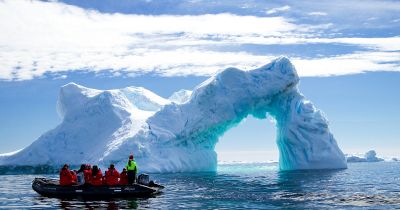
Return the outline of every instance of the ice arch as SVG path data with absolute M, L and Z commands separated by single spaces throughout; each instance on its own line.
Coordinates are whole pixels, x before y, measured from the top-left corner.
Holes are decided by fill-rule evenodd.
M 323 114 L 301 95 L 297 87 L 299 79 L 294 67 L 287 58 L 282 57 L 261 68 L 245 72 L 234 68 L 227 69 L 206 81 L 195 89 L 189 102 L 182 104 L 174 104 L 168 105 L 147 120 L 149 126 L 148 135 L 153 139 L 154 145 L 162 158 L 154 162 L 174 161 L 164 164 L 177 166 L 184 165 L 197 165 L 201 171 L 215 167 L 216 159 L 214 148 L 220 136 L 229 129 L 237 124 L 248 115 L 252 115 L 258 118 L 265 118 L 268 113 L 277 120 L 277 142 L 280 155 L 279 166 L 281 170 L 347 168 L 345 158 L 328 128 L 328 123 Z
M 42 164 L 57 165 L 68 163 L 78 165 L 83 162 L 102 165 L 103 169 L 110 162 L 117 164 L 118 168 L 122 168 L 129 154 L 133 151 L 141 171 L 154 172 L 209 171 L 217 170 L 217 157 L 214 149 L 219 137 L 230 128 L 249 115 L 264 119 L 268 113 L 277 120 L 277 142 L 280 153 L 280 170 L 346 168 L 345 158 L 329 130 L 327 120 L 297 89 L 299 78 L 294 67 L 287 58 L 278 58 L 267 65 L 250 71 L 229 68 L 217 74 L 197 87 L 192 91 L 180 91 L 171 100 L 165 99 L 143 88 L 134 87 L 112 90 L 95 90 L 72 83 L 65 85 L 61 89 L 58 101 L 58 110 L 63 120 L 57 127 L 45 133 L 29 146 L 13 154 L 0 155 L 0 165 Z

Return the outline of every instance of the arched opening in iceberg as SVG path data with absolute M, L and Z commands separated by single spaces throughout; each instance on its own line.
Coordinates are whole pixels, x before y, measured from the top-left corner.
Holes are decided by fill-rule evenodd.
M 218 141 L 215 148 L 216 154 L 217 152 L 218 163 L 254 163 L 278 161 L 279 157 L 279 152 L 276 145 L 276 126 L 272 119 L 259 119 L 249 116 L 241 121 L 237 126 L 230 129 L 221 136 Z

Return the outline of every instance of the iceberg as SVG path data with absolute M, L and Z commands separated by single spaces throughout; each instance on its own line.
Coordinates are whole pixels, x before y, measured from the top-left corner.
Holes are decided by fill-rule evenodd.
M 377 157 L 375 150 L 371 150 L 362 155 L 346 155 L 347 162 L 377 162 L 384 161 L 384 159 L 382 158 Z M 391 160 L 395 161 L 397 160 L 393 159 Z
M 134 154 L 141 171 L 156 172 L 215 171 L 217 167 L 217 155 L 214 149 L 220 136 L 249 115 L 262 119 L 271 117 L 276 120 L 280 170 L 315 169 L 334 169 L 347 167 L 346 159 L 329 129 L 328 122 L 323 113 L 318 109 L 300 93 L 297 86 L 299 79 L 295 68 L 287 58 L 281 56 L 268 64 L 256 69 L 245 71 L 235 68 L 225 69 L 199 85 L 192 91 L 181 90 L 175 93 L 168 99 L 163 98 L 150 91 L 140 87 L 131 87 L 113 90 L 97 90 L 84 87 L 74 83 L 67 84 L 61 88 L 57 105 L 58 113 L 63 119 L 61 124 L 41 136 L 29 146 L 13 154 L 0 156 L 0 165 L 59 165 L 66 163 L 77 165 L 85 162 L 105 166 L 113 162 L 118 168 L 123 166 L 129 154 Z

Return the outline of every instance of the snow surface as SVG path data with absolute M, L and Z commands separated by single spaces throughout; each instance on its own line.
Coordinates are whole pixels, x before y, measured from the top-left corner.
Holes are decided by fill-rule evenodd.
M 188 90 L 187 90 L 182 89 L 172 94 L 168 99 L 173 102 L 179 104 L 185 103 L 189 101 L 192 93 L 192 91 Z
M 217 74 L 196 87 L 193 91 L 180 91 L 165 99 L 148 90 L 138 87 L 132 87 L 116 90 L 95 90 L 71 83 L 61 87 L 57 109 L 63 119 L 62 123 L 55 128 L 45 133 L 29 146 L 14 154 L 0 157 L 0 165 L 31 165 L 40 164 L 59 165 L 66 163 L 77 165 L 84 163 L 98 164 L 104 167 L 112 162 L 120 168 L 124 165 L 129 154 L 133 153 L 141 171 L 154 172 L 209 171 L 215 171 L 217 166 L 217 155 L 214 149 L 219 137 L 226 131 L 237 124 L 249 115 L 259 118 L 274 117 L 277 123 L 277 142 L 280 153 L 279 168 L 283 170 L 347 168 L 346 159 L 328 128 L 328 122 L 322 113 L 314 107 L 312 103 L 304 98 L 297 88 L 299 78 L 294 67 L 287 58 L 281 57 L 260 68 L 248 71 L 244 71 L 234 68 L 229 68 Z
M 15 154 L 21 151 L 23 149 L 20 149 L 12 152 L 0 154 L 0 157 L 5 156 L 10 156 Z

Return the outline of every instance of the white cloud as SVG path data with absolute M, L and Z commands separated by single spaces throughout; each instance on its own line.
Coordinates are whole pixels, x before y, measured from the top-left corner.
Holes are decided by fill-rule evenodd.
M 288 5 L 286 5 L 284 6 L 270 9 L 266 11 L 266 14 L 274 14 L 280 12 L 289 11 L 291 7 Z
M 349 54 L 331 57 L 315 59 L 307 59 L 295 58 L 292 60 L 297 69 L 300 76 L 322 76 L 341 75 L 361 73 L 371 71 L 400 71 L 400 64 L 399 60 L 400 56 L 400 52 L 358 52 L 360 53 Z
M 132 39 L 132 35 L 139 34 L 165 34 L 180 33 L 203 34 L 230 35 L 255 34 L 278 35 L 296 29 L 295 25 L 290 23 L 282 17 L 269 17 L 239 16 L 227 14 L 189 16 L 179 16 L 163 15 L 159 16 L 143 15 L 102 14 L 92 11 L 87 11 L 79 8 L 58 3 L 54 3 L 17 1 L 7 1 L 0 3 L 1 19 L 0 25 L 4 33 L 0 43 L 4 45 L 14 41 L 13 45 L 21 48 L 30 47 L 43 47 L 45 48 L 55 46 L 61 42 L 67 46 L 72 43 L 73 47 L 79 46 L 86 47 L 101 47 L 120 46 L 132 41 L 140 41 L 136 39 Z M 27 34 L 31 35 L 27 39 Z
M 52 73 L 63 79 L 63 71 L 84 70 L 98 72 L 107 69 L 117 76 L 122 74 L 135 75 L 151 72 L 167 76 L 188 75 L 210 75 L 221 69 L 231 66 L 247 69 L 267 63 L 274 56 L 270 54 L 261 56 L 239 51 L 214 51 L 206 46 L 232 46 L 244 44 L 277 45 L 319 43 L 336 43 L 356 45 L 368 48 L 369 52 L 363 52 L 320 59 L 311 59 L 295 58 L 294 61 L 301 76 L 317 76 L 341 74 L 378 70 L 399 70 L 398 66 L 400 45 L 400 37 L 378 38 L 316 38 L 313 34 L 332 26 L 332 24 L 314 25 L 297 25 L 282 17 L 268 17 L 240 16 L 229 14 L 201 15 L 195 16 L 188 15 L 182 16 L 164 15 L 160 16 L 142 15 L 104 14 L 58 3 L 34 1 L 7 1 L 0 1 L 0 63 L 0 79 L 12 80 L 10 79 L 24 80 L 40 77 L 47 73 Z M 274 9 L 281 11 L 290 10 L 289 6 Z M 388 59 L 386 63 L 381 62 Z
M 202 37 L 211 35 L 217 38 L 229 35 L 262 34 L 273 36 L 279 36 L 297 28 L 282 17 L 268 17 L 262 18 L 251 16 L 239 16 L 228 14 L 189 16 L 172 16 L 168 15 L 158 16 L 111 14 L 102 14 L 59 3 L 51 3 L 35 1 L 2 1 L 0 5 L 0 50 L 1 68 L 0 79 L 30 79 L 41 75 L 46 72 L 54 72 L 78 69 L 89 69 L 96 71 L 103 69 L 128 69 L 134 71 L 152 71 L 156 69 L 189 65 L 188 61 L 194 61 L 192 57 L 187 57 L 186 55 L 196 56 L 196 61 L 205 63 L 211 66 L 209 62 L 213 56 L 220 56 L 219 60 L 226 60 L 226 57 L 231 57 L 230 53 L 202 53 L 206 57 L 198 57 L 199 53 L 190 51 L 182 54 L 185 50 L 163 49 L 164 45 L 163 41 L 170 39 L 180 40 L 175 34 L 185 34 L 189 37 Z M 214 66 L 218 66 L 222 63 L 218 61 Z M 197 67 L 197 62 L 191 64 Z M 227 63 L 237 63 L 231 61 Z M 182 59 L 185 56 L 187 60 Z
M 317 12 L 311 12 L 307 13 L 308 15 L 313 16 L 327 16 L 327 13 L 323 12 L 315 11 Z

